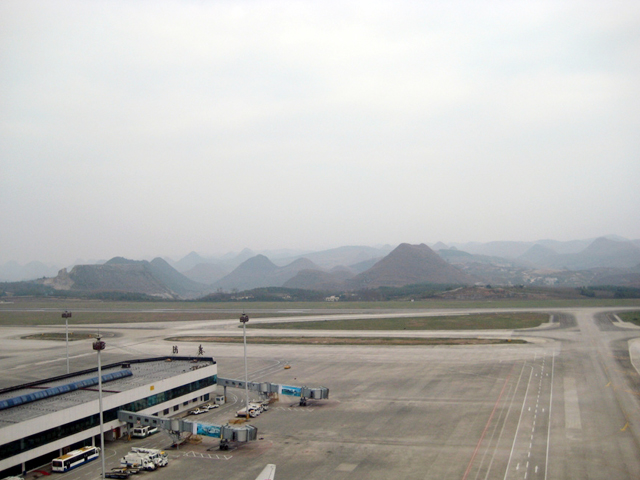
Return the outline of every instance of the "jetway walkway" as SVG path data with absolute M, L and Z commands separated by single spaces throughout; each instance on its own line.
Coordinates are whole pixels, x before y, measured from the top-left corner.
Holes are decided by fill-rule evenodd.
M 300 397 L 300 405 L 306 405 L 306 399 L 329 399 L 329 389 L 325 387 L 290 386 L 288 385 L 275 384 L 268 382 L 247 382 L 248 390 L 266 395 L 275 393 L 289 396 Z M 228 379 L 217 377 L 217 384 L 224 387 L 224 394 L 226 398 L 226 387 L 245 389 L 245 380 Z
M 181 419 L 174 419 L 159 417 L 122 410 L 118 412 L 118 419 L 123 422 L 133 425 L 137 425 L 155 427 L 172 432 L 182 433 L 183 432 L 212 437 L 221 439 L 221 449 L 225 449 L 229 441 L 242 442 L 253 441 L 257 439 L 257 428 L 251 425 L 218 425 Z

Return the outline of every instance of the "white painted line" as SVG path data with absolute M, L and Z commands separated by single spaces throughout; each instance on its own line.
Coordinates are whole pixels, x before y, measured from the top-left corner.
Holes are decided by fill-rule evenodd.
M 552 358 L 552 362 L 550 392 L 549 407 L 550 405 L 549 412 L 548 426 L 547 445 L 547 449 L 545 463 L 545 480 L 547 479 L 548 465 L 549 458 L 550 440 L 551 415 L 552 402 L 553 396 L 553 385 L 554 375 L 555 357 L 555 353 Z
M 526 389 L 520 416 L 518 422 L 516 429 L 508 462 L 507 467 L 505 471 L 504 479 L 506 480 L 508 474 L 509 468 L 512 458 L 521 422 L 527 398 L 533 372 L 533 367 L 527 384 L 527 389 Z

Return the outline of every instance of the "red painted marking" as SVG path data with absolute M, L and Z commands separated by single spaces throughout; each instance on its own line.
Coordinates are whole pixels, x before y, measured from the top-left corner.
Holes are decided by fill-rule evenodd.
M 506 378 L 505 382 L 496 402 L 489 418 L 480 438 L 465 472 L 461 480 L 466 480 L 470 472 L 472 465 L 479 450 L 481 444 L 491 423 L 492 419 L 499 404 L 502 396 L 505 390 L 514 368 L 516 364 L 513 364 L 511 370 Z

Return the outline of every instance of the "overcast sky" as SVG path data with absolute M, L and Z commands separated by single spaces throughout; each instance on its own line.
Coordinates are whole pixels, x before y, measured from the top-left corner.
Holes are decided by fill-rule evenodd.
M 609 234 L 640 239 L 640 3 L 636 1 L 352 1 L 54 1 L 2 0 L 0 4 L 0 262 L 37 260 L 68 263 L 80 258 L 182 256 L 193 250 L 205 255 L 250 249 L 322 249 L 346 245 L 589 238 Z

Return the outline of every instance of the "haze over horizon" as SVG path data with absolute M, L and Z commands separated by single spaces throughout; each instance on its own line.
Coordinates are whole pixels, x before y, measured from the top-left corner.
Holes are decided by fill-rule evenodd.
M 194 251 L 204 255 L 277 249 L 320 250 L 347 245 L 556 239 L 563 241 L 612 235 L 640 239 L 640 88 L 640 3 L 627 1 L 471 2 L 341 2 L 53 1 L 0 1 L 0 263 L 39 260 L 65 265 L 79 259 L 178 257 Z

